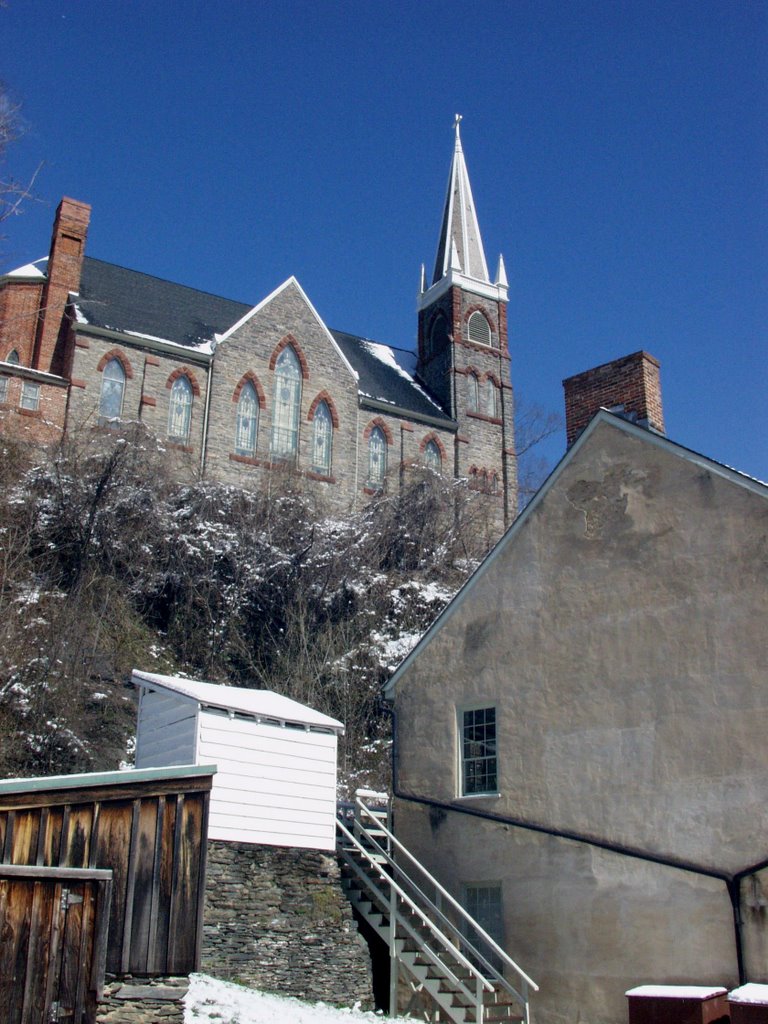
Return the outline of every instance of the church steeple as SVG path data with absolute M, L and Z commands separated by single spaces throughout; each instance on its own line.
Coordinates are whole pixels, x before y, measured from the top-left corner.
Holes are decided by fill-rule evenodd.
M 459 269 L 464 275 L 475 280 L 490 284 L 487 266 L 468 173 L 461 143 L 460 130 L 461 115 L 455 114 L 455 142 L 441 227 L 432 284 L 436 284 L 451 270 Z
M 455 421 L 454 473 L 469 480 L 470 486 L 498 494 L 500 520 L 507 526 L 514 514 L 517 494 L 512 394 L 507 336 L 508 281 L 503 260 L 500 256 L 495 281 L 490 278 L 460 136 L 460 115 L 456 115 L 454 126 L 454 146 L 433 277 L 428 287 L 423 268 L 418 306 L 418 374 L 431 393 Z

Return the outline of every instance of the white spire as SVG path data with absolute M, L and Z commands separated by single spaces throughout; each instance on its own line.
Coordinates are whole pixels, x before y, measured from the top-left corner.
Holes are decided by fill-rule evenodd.
M 499 254 L 499 259 L 496 277 L 495 284 L 506 289 L 508 286 L 508 282 L 503 255 Z
M 460 138 L 461 115 L 456 114 L 454 123 L 455 143 L 432 284 L 436 283 L 456 266 L 454 255 L 454 246 L 456 251 L 456 258 L 463 274 L 477 281 L 490 283 L 475 207 Z

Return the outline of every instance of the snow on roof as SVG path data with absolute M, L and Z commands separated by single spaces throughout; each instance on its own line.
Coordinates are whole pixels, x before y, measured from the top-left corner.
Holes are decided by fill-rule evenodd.
M 84 773 L 62 776 L 15 778 L 0 781 L 0 799 L 6 794 L 60 790 L 100 786 L 125 785 L 168 779 L 177 779 L 216 774 L 217 768 L 213 765 L 190 765 L 155 768 L 135 769 L 96 773 Z
M 693 999 L 706 999 L 726 994 L 726 989 L 722 987 L 690 986 L 676 985 L 643 985 L 626 991 L 625 996 L 634 996 L 664 998 Z
M 282 723 L 290 723 L 310 727 L 328 729 L 341 733 L 344 728 L 341 722 L 273 691 L 229 686 L 134 670 L 132 676 L 135 684 L 152 688 L 159 687 L 193 699 L 202 705 L 240 712 L 260 718 L 276 719 Z
M 420 392 L 438 411 L 443 412 L 442 408 L 431 397 L 414 379 L 412 375 L 398 361 L 392 348 L 384 344 L 367 340 L 361 340 L 361 347 L 376 359 L 395 371 L 398 375 L 406 380 L 409 384 Z M 368 396 L 381 401 L 389 401 L 386 397 L 375 395 Z
M 768 1005 L 768 984 L 748 983 L 731 991 L 728 996 L 729 1002 L 749 1004 Z
M 47 275 L 47 270 L 48 256 L 10 271 L 2 275 L 3 278 L 30 278 L 43 280 Z

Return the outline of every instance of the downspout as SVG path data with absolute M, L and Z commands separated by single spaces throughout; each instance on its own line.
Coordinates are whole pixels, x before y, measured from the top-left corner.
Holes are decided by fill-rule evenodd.
M 214 348 L 212 351 L 208 368 L 203 426 L 200 461 L 200 477 L 203 478 L 205 473 L 206 451 L 210 405 L 210 400 L 214 367 Z
M 684 861 L 665 857 L 569 831 L 556 829 L 504 815 L 406 793 L 399 788 L 397 777 L 397 716 L 393 706 L 390 711 L 392 722 L 392 796 L 407 802 L 415 803 L 447 812 L 453 812 L 537 833 L 581 843 L 599 849 L 662 866 L 686 871 L 700 876 L 712 878 L 724 882 L 732 906 L 735 950 L 738 975 L 741 985 L 747 982 L 744 960 L 739 893 L 741 878 L 768 866 L 768 859 L 734 874 L 715 868 L 707 868 Z

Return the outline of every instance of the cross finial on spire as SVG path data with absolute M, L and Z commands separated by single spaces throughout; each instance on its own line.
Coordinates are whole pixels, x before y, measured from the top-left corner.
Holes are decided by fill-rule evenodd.
M 460 131 L 459 125 L 463 118 L 461 114 L 457 113 L 454 116 L 455 135 L 458 143 L 459 139 L 459 135 Z

